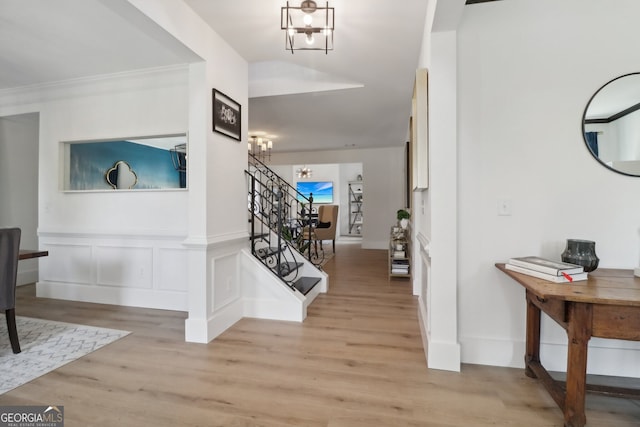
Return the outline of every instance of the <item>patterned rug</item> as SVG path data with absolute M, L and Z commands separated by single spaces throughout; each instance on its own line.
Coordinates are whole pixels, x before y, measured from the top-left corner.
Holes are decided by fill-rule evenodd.
M 5 319 L 0 316 L 0 373 L 0 395 L 98 349 L 119 339 L 131 332 L 117 330 L 17 316 L 16 320 L 19 339 L 22 352 L 18 354 L 13 354 L 10 343 Z
M 333 252 L 325 251 L 324 253 L 324 257 L 320 264 L 320 266 L 324 266 L 327 262 L 333 258 L 335 254 Z

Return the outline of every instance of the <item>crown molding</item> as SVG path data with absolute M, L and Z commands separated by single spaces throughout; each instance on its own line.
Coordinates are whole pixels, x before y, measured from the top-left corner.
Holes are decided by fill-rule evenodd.
M 0 90 L 0 107 L 30 104 L 37 104 L 53 100 L 67 98 L 71 96 L 86 95 L 97 93 L 126 91 L 136 88 L 167 87 L 167 85 L 181 85 L 188 84 L 189 72 L 189 64 L 175 65 L 108 74 L 90 76 L 60 81 L 50 82 Z

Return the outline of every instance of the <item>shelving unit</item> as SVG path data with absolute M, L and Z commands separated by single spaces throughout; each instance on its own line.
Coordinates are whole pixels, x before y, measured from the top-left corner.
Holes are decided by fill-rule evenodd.
M 410 252 L 410 242 L 407 229 L 403 229 L 397 225 L 391 228 L 389 248 L 389 278 L 411 278 Z
M 348 183 L 349 189 L 349 235 L 358 235 L 358 236 L 362 234 L 363 218 L 363 213 L 362 209 L 363 203 L 363 181 L 351 181 Z

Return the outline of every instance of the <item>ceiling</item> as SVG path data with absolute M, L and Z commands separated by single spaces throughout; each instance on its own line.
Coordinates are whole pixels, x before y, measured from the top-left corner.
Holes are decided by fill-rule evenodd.
M 329 5 L 335 8 L 335 49 L 327 54 L 319 51 L 286 52 L 284 35 L 280 27 L 280 10 L 287 0 L 183 0 L 250 63 L 250 98 L 247 115 L 250 131 L 262 131 L 274 136 L 274 151 L 289 151 L 400 146 L 406 142 L 414 74 L 417 66 L 426 15 L 427 0 L 332 0 Z M 137 11 L 125 0 L 3 0 L 0 4 L 0 90 L 10 88 L 196 61 L 195 55 Z

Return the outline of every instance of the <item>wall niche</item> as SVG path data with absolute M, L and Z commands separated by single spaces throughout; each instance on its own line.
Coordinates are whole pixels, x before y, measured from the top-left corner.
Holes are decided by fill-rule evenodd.
M 63 191 L 159 190 L 187 189 L 187 134 L 166 135 L 79 141 L 66 141 L 61 143 L 64 162 L 63 170 L 64 174 L 62 187 Z

